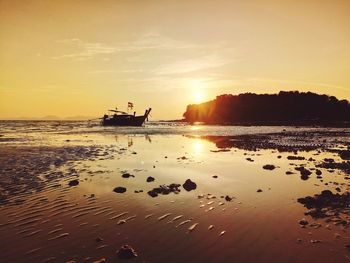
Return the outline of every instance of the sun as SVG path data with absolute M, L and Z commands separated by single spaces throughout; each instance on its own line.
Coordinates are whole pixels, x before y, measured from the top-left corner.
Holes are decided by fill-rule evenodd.
M 197 104 L 205 102 L 205 101 L 207 98 L 206 89 L 207 91 L 207 85 L 206 81 L 202 79 L 192 78 L 193 79 L 186 80 L 186 85 L 188 89 L 190 96 L 191 103 Z
M 197 90 L 193 92 L 193 102 L 197 104 L 202 102 L 204 101 L 204 97 L 205 97 L 203 92 L 199 90 Z

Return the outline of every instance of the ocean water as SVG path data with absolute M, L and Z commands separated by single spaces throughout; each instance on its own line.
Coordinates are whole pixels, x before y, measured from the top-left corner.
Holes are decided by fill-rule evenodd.
M 342 170 L 317 167 L 327 159 L 332 159 L 338 163 L 343 162 L 338 153 L 350 146 L 349 129 L 297 127 L 216 126 L 188 125 L 181 123 L 149 122 L 143 127 L 102 127 L 97 122 L 75 121 L 1 121 L 0 126 L 0 251 L 2 262 L 92 262 L 104 258 L 109 262 L 120 262 L 116 252 L 122 245 L 129 244 L 136 250 L 139 256 L 129 262 L 234 262 L 305 262 L 349 262 L 349 253 L 345 248 L 350 239 L 347 225 L 336 225 L 335 217 L 322 219 L 305 215 L 307 209 L 296 200 L 301 197 L 312 196 L 326 190 L 341 194 L 349 191 L 348 174 Z M 173 183 L 180 184 L 180 192 L 151 197 L 148 192 L 155 188 Z M 305 181 L 296 168 L 303 166 L 311 171 L 311 175 Z M 188 178 L 196 183 L 196 189 L 188 191 L 182 186 Z M 350 214 L 345 210 L 338 216 L 350 223 Z M 302 228 L 298 222 L 304 217 L 310 224 Z M 115 187 L 125 187 L 125 193 L 115 193 Z M 275 170 L 262 169 L 265 164 L 275 165 Z M 315 169 L 323 171 L 321 178 L 316 176 Z M 290 160 L 290 156 L 303 158 Z M 249 135 L 240 140 L 240 135 Z M 147 181 L 152 176 L 155 181 Z
M 11 141 L 24 141 L 47 135 L 54 136 L 52 135 L 64 134 L 68 135 L 88 133 L 126 135 L 181 135 L 204 136 L 232 136 L 248 134 L 281 133 L 280 132 L 304 132 L 345 131 L 350 131 L 350 128 L 333 128 L 311 127 L 281 126 L 227 126 L 205 125 L 191 125 L 183 123 L 173 122 L 148 122 L 142 127 L 102 127 L 99 122 L 95 121 L 0 121 L 0 142 Z

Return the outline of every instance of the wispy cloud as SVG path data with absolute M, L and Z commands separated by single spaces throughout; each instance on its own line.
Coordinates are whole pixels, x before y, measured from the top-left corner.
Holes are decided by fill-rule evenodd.
M 54 56 L 51 58 L 56 59 L 72 58 L 74 59 L 83 60 L 90 59 L 96 56 L 103 54 L 109 54 L 114 53 L 116 52 L 116 48 L 102 43 L 85 43 L 79 39 L 73 38 L 75 39 L 68 39 L 58 40 L 57 42 L 72 46 L 78 49 L 78 52 L 59 55 L 58 56 Z
M 218 68 L 236 61 L 235 59 L 222 57 L 217 55 L 208 55 L 192 59 L 180 60 L 161 67 L 156 70 L 156 75 L 166 75 L 181 74 L 198 71 L 209 69 Z
M 216 48 L 223 43 L 216 43 L 215 45 L 191 43 L 186 41 L 176 39 L 162 35 L 155 30 L 150 30 L 132 40 L 123 42 L 116 44 L 110 44 L 98 42 L 86 42 L 78 38 L 74 38 L 57 40 L 56 43 L 63 45 L 68 49 L 74 48 L 77 51 L 53 56 L 52 59 L 71 59 L 84 60 L 93 58 L 100 55 L 127 52 L 138 52 L 150 50 L 151 51 L 164 51 L 192 49 L 200 50 L 210 48 Z

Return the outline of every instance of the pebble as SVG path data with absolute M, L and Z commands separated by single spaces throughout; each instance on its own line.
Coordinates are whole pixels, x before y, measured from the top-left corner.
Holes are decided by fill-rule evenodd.
M 79 185 L 79 180 L 76 179 L 74 180 L 69 181 L 68 185 L 70 186 L 70 187 Z
M 127 245 L 123 245 L 117 252 L 118 257 L 122 259 L 129 259 L 134 258 L 138 256 L 136 252 L 131 246 Z
M 266 164 L 268 165 L 264 165 L 263 168 L 263 169 L 268 170 L 274 170 L 276 167 L 274 165 Z
M 146 181 L 148 182 L 152 182 L 156 179 L 155 178 L 150 176 L 148 177 L 147 177 Z
M 117 193 L 122 193 L 126 192 L 127 189 L 124 187 L 116 187 L 116 189 L 115 187 L 113 191 Z
M 196 183 L 192 181 L 189 179 L 187 179 L 183 185 L 183 188 L 187 191 L 195 190 L 197 187 Z
M 298 221 L 300 222 L 298 222 L 300 225 L 305 226 L 309 224 L 307 220 L 304 218 Z

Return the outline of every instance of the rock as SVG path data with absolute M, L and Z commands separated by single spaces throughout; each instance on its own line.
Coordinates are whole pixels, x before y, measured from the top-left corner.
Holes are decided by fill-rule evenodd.
M 246 160 L 250 162 L 254 162 L 255 161 L 251 158 L 246 158 Z
M 76 179 L 74 180 L 69 181 L 68 185 L 70 186 L 70 187 L 79 185 L 79 180 Z
M 113 191 L 117 193 L 122 193 L 126 192 L 127 189 L 124 187 L 116 187 L 116 189 L 115 187 Z
M 117 252 L 118 257 L 121 259 L 129 259 L 134 258 L 138 256 L 136 252 L 131 246 L 127 245 L 123 245 Z
M 347 214 L 350 204 L 350 193 L 346 192 L 342 194 L 334 194 L 329 190 L 325 190 L 318 194 L 313 197 L 309 196 L 303 198 L 299 198 L 297 201 L 302 204 L 307 208 L 310 209 L 307 213 L 314 218 L 333 218 L 341 213 Z M 344 222 L 342 219 L 339 224 L 348 225 L 348 222 Z
M 152 182 L 156 179 L 150 176 L 148 177 L 147 177 L 146 181 L 148 182 Z
M 225 197 L 226 202 L 227 201 L 231 201 L 233 199 L 227 195 Z
M 263 169 L 268 170 L 274 170 L 276 167 L 273 165 L 266 164 L 268 165 L 264 165 L 263 168 Z
M 218 178 L 218 176 L 216 175 L 211 176 L 214 178 Z
M 294 173 L 290 171 L 286 171 L 286 175 L 289 175 L 294 174 Z
M 264 191 L 262 189 L 258 189 L 257 192 L 259 193 Z
M 301 156 L 287 156 L 287 159 L 290 160 L 305 160 L 305 157 Z
M 183 187 L 186 191 L 190 191 L 196 189 L 197 186 L 196 183 L 195 183 L 189 179 L 187 179 L 183 185 Z
M 304 180 L 308 180 L 310 175 L 312 174 L 312 172 L 304 167 L 302 166 L 300 167 L 296 167 L 295 170 L 299 171 L 301 175 L 301 179 Z
M 339 156 L 340 154 L 341 159 L 346 160 L 350 160 L 350 150 L 342 150 L 344 151 L 340 151 Z
M 164 195 L 168 195 L 169 193 L 173 193 L 178 194 L 180 191 L 179 187 L 182 185 L 173 183 L 169 185 L 161 185 L 158 187 L 154 188 L 151 190 L 147 192 L 149 196 L 153 197 L 157 197 L 160 194 Z
M 151 190 L 147 192 L 149 196 L 153 197 L 157 197 L 158 195 L 158 193 L 156 191 L 152 190 Z
M 305 226 L 309 224 L 307 220 L 304 218 L 300 220 L 299 221 L 298 223 L 302 226 Z
M 124 178 L 134 177 L 134 175 L 127 173 L 123 173 L 122 176 Z

